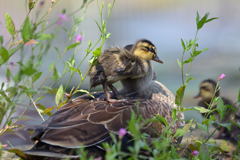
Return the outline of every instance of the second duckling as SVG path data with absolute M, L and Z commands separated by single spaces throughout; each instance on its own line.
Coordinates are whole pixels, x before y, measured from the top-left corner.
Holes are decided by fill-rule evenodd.
M 206 79 L 200 83 L 199 92 L 197 96 L 194 97 L 196 98 L 200 98 L 200 101 L 198 102 L 198 106 L 201 106 L 207 109 L 209 109 L 209 106 L 211 102 L 214 97 L 221 97 L 225 105 L 228 105 L 232 107 L 227 108 L 226 112 L 225 113 L 224 119 L 220 120 L 219 116 L 217 115 L 216 111 L 215 111 L 211 113 L 218 116 L 216 116 L 218 120 L 219 121 L 223 123 L 228 123 L 232 121 L 236 121 L 237 117 L 234 113 L 235 113 L 236 108 L 232 101 L 224 97 L 222 97 L 220 96 L 220 90 L 216 88 L 217 86 L 217 82 L 211 79 Z M 233 140 L 237 137 L 233 137 L 232 134 L 236 132 L 232 130 L 230 131 L 226 128 L 217 126 L 219 130 L 219 132 L 217 136 L 214 138 L 220 138 Z M 205 117 L 211 116 L 208 114 L 201 114 Z M 239 132 L 240 130 L 233 126 L 232 128 L 234 128 L 238 130 L 237 132 Z M 214 105 L 212 109 L 217 108 Z

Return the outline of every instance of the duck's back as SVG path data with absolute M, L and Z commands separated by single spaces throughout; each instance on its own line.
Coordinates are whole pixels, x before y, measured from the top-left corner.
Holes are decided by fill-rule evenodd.
M 92 154 L 105 154 L 105 151 L 101 149 L 101 143 L 111 141 L 110 133 L 118 133 L 120 128 L 127 128 L 128 121 L 130 120 L 132 112 L 144 119 L 152 118 L 156 115 L 163 116 L 170 125 L 172 121 L 171 110 L 172 112 L 172 106 L 168 105 L 170 104 L 163 101 L 159 101 L 156 99 L 129 99 L 111 103 L 111 104 L 103 100 L 92 99 L 91 97 L 86 95 L 71 101 L 54 114 L 39 128 L 35 129 L 36 133 L 33 137 L 34 147 L 31 149 L 24 152 L 29 155 L 48 156 L 54 155 L 56 157 L 61 157 L 63 153 L 66 155 L 78 156 L 76 154 L 72 155 L 74 152 L 70 151 L 74 148 L 85 147 L 88 152 L 96 152 Z M 148 133 L 152 137 L 159 136 L 164 128 L 163 124 L 159 122 L 151 122 L 142 128 L 142 132 Z M 180 126 L 176 122 L 171 128 L 173 132 Z M 104 94 L 103 93 L 99 94 L 95 94 L 96 98 Z

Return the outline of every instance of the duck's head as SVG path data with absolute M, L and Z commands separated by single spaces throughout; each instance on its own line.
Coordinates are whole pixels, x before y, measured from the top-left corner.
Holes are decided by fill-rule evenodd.
M 133 45 L 128 45 L 124 47 L 129 50 L 131 47 L 131 53 L 135 55 L 137 57 L 141 59 L 149 61 L 151 60 L 155 61 L 159 63 L 163 63 L 163 61 L 159 59 L 158 55 L 157 57 L 156 49 L 155 45 L 150 41 L 145 39 L 142 39 L 138 41 Z
M 216 81 L 215 81 L 211 79 L 207 79 L 201 82 L 199 87 L 199 91 L 198 95 L 197 95 L 193 98 L 199 98 L 203 100 L 210 100 L 215 96 L 219 96 L 220 92 L 219 94 L 219 90 L 215 92 L 216 87 L 217 85 Z

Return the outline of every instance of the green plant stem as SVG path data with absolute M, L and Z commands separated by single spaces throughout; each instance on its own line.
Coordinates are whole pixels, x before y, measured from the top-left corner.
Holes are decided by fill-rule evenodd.
M 44 117 L 42 115 L 38 109 L 36 105 L 36 104 L 32 98 L 33 97 L 29 97 L 37 112 L 43 121 L 45 121 Z
M 182 54 L 181 61 L 182 66 L 181 67 L 181 71 L 182 83 L 183 87 L 185 85 L 184 72 L 184 67 L 183 60 L 184 62 L 185 49 Z
M 215 133 L 217 130 L 217 128 L 215 128 L 213 132 L 207 137 L 208 138 L 204 140 L 203 144 L 206 144 L 209 140 Z

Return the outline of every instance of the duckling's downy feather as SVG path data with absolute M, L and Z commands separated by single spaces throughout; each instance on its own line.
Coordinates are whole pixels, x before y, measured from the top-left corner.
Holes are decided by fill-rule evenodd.
M 113 83 L 131 76 L 131 77 L 138 76 L 142 75 L 146 73 L 146 70 L 143 65 L 143 61 L 137 58 L 126 49 L 115 48 L 112 48 L 105 50 L 99 58 L 97 64 L 91 68 L 91 70 L 89 73 L 90 79 L 90 83 L 91 87 L 94 87 L 105 82 L 106 81 L 109 83 Z

